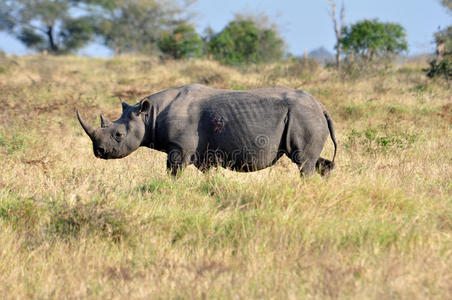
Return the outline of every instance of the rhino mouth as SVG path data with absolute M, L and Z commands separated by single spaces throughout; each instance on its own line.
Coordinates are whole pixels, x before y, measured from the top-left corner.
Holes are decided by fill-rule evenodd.
M 96 158 L 106 160 L 113 159 L 117 159 L 121 157 L 111 157 L 107 155 L 95 155 Z
M 107 156 L 105 154 L 101 154 L 95 151 L 94 154 L 95 157 L 101 159 L 107 159 Z
M 114 149 L 108 151 L 102 146 L 95 146 L 94 149 L 94 154 L 96 158 L 105 159 L 111 159 L 122 158 L 127 155 L 123 155 L 116 150 Z
M 105 154 L 94 153 L 95 157 L 99 159 L 109 160 L 110 159 L 120 159 L 125 157 L 128 155 L 115 155 L 104 153 Z

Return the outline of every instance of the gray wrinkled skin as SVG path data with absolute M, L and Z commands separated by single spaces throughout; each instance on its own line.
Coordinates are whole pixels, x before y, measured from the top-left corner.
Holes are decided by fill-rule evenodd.
M 220 166 L 243 172 L 255 171 L 271 166 L 283 155 L 287 155 L 299 168 L 302 175 L 310 175 L 317 169 L 323 176 L 333 169 L 337 146 L 335 138 L 333 124 L 327 111 L 313 96 L 303 91 L 282 87 L 273 87 L 244 91 L 236 91 L 217 89 L 197 84 L 193 84 L 156 93 L 143 99 L 132 107 L 123 102 L 123 113 L 119 119 L 112 122 L 101 116 L 101 128 L 95 129 L 85 123 L 77 111 L 78 119 L 93 143 L 93 150 L 96 157 L 107 159 L 126 157 L 140 146 L 144 146 L 168 153 L 167 168 L 174 175 L 186 165 L 193 164 L 203 172 L 213 166 Z M 329 133 L 335 146 L 334 156 L 332 161 L 319 157 Z

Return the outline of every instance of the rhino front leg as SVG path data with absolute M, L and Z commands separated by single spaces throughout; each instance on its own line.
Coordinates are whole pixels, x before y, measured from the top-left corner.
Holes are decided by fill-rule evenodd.
M 176 148 L 172 148 L 168 153 L 167 158 L 167 170 L 172 176 L 176 176 L 178 172 L 180 172 L 183 168 L 183 157 L 182 152 L 180 149 Z
M 193 162 L 192 161 L 192 155 L 184 151 L 179 147 L 170 147 L 172 148 L 168 151 L 167 162 L 167 171 L 173 176 L 175 176 L 180 172 L 188 165 Z

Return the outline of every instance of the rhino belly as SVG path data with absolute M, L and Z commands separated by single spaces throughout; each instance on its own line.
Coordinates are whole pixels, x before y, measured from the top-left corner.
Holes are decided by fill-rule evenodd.
M 232 119 L 216 114 L 210 114 L 204 118 L 202 125 L 202 137 L 200 139 L 202 146 L 201 151 L 203 160 L 207 161 L 211 164 L 219 165 L 239 171 L 253 171 L 263 169 L 274 164 L 282 154 L 280 148 L 282 137 L 284 130 L 284 121 L 281 117 L 280 120 L 259 119 L 253 120 L 236 118 Z

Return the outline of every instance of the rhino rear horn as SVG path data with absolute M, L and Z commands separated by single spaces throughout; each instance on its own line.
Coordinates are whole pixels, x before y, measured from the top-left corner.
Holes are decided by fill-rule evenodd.
M 82 127 L 86 133 L 91 139 L 92 141 L 94 138 L 94 130 L 91 126 L 84 122 L 84 121 L 80 115 L 79 111 L 77 109 L 77 117 Z
M 113 123 L 105 117 L 104 118 L 103 114 L 100 114 L 101 126 L 103 128 L 105 128 L 111 125 Z

